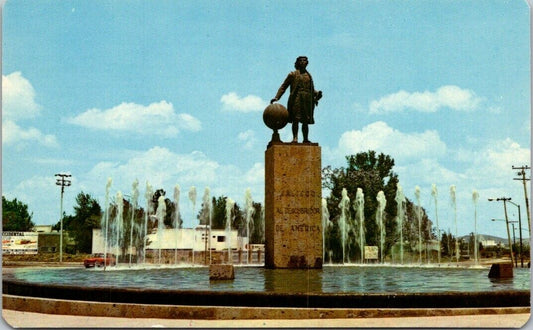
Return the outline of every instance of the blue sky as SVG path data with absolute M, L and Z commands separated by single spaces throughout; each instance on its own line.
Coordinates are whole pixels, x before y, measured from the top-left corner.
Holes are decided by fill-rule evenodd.
M 214 196 L 228 195 L 242 206 L 246 189 L 250 187 L 254 201 L 264 201 L 264 151 L 271 134 L 262 121 L 263 110 L 293 67 L 295 57 L 306 54 L 316 87 L 325 94 L 315 113 L 316 124 L 310 127 L 310 139 L 322 145 L 322 165 L 345 166 L 344 156 L 371 149 L 391 155 L 406 196 L 414 201 L 416 185 L 421 189 L 421 203 L 433 219 L 435 211 L 430 185 L 438 186 L 439 227 L 455 232 L 449 186 L 456 185 L 459 236 L 474 231 L 473 189 L 480 193 L 477 205 L 478 232 L 506 237 L 505 226 L 489 219 L 503 217 L 503 205 L 486 199 L 505 196 L 522 205 L 522 217 L 527 225 L 522 186 L 511 166 L 530 165 L 531 108 L 530 87 L 530 9 L 525 1 L 251 1 L 49 1 L 6 1 L 3 6 L 2 47 L 2 194 L 9 198 L 17 198 L 27 203 L 37 224 L 52 224 L 58 222 L 60 189 L 55 184 L 54 173 L 71 172 L 73 184 L 65 192 L 65 212 L 72 214 L 75 197 L 81 190 L 92 195 L 103 204 L 107 178 L 114 180 L 109 193 L 131 195 L 133 180 L 139 179 L 142 205 L 146 181 L 156 189 L 164 188 L 170 198 L 176 183 L 181 189 L 180 207 L 187 226 L 192 226 L 192 203 L 187 197 L 190 187 L 197 187 L 197 211 L 206 186 Z M 281 130 L 282 140 L 290 141 L 290 127 Z M 512 204 L 508 215 L 514 220 L 518 214 Z M 279 102 L 286 104 L 287 94 Z

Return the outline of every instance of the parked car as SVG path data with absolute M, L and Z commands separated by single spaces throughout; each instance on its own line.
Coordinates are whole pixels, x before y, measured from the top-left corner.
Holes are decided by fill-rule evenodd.
M 96 253 L 91 255 L 91 257 L 84 259 L 84 264 L 85 268 L 100 267 L 104 266 L 104 262 L 106 266 L 112 265 L 116 265 L 116 259 L 114 254 L 107 253 L 107 258 L 104 258 L 104 253 Z

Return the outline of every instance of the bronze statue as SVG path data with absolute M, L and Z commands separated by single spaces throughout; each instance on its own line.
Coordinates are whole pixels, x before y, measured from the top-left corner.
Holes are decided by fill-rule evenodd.
M 279 100 L 290 85 L 290 93 L 287 106 L 289 115 L 288 122 L 292 123 L 293 143 L 297 143 L 298 129 L 298 123 L 302 123 L 303 143 L 310 143 L 308 138 L 309 124 L 314 124 L 314 107 L 318 105 L 318 102 L 322 96 L 322 91 L 315 91 L 313 81 L 311 75 L 306 69 L 309 59 L 305 56 L 299 56 L 294 65 L 296 70 L 289 73 L 287 77 L 279 89 L 275 97 L 271 100 L 271 104 Z

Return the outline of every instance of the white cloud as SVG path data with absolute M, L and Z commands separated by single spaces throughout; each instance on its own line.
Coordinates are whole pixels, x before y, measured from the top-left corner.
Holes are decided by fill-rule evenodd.
M 58 189 L 56 189 L 55 180 L 54 176 L 34 176 L 21 182 L 16 186 L 14 190 L 16 196 L 20 199 L 26 201 L 31 202 L 40 198 L 44 196 L 39 196 L 44 192 L 58 192 Z M 56 194 L 59 196 L 59 193 Z
M 56 179 L 53 175 L 50 176 L 34 176 L 22 181 L 12 188 L 3 186 L 3 194 L 9 200 L 16 198 L 24 203 L 28 205 L 29 212 L 34 214 L 32 220 L 35 224 L 55 224 L 59 221 L 60 209 L 60 187 L 55 185 Z M 71 189 L 65 189 L 65 202 L 64 209 L 69 215 L 70 203 L 70 198 L 73 193 Z M 73 182 L 76 183 L 74 178 Z
M 255 163 L 251 169 L 245 174 L 245 181 L 250 184 L 263 184 L 265 178 L 265 174 L 264 163 Z
M 223 105 L 222 110 L 227 111 L 243 112 L 243 113 L 263 111 L 266 107 L 268 103 L 257 96 L 253 95 L 249 95 L 245 97 L 240 97 L 234 92 L 230 92 L 230 93 L 223 95 L 220 100 Z
M 19 146 L 27 144 L 32 144 L 36 143 L 46 147 L 58 147 L 59 145 L 55 136 L 51 135 L 44 134 L 39 130 L 33 127 L 26 129 L 22 128 L 13 121 L 9 120 L 2 120 L 2 144 L 7 146 L 11 146 L 15 145 Z
M 181 187 L 195 186 L 199 187 L 207 186 L 228 188 L 233 185 L 238 188 L 247 183 L 257 183 L 256 173 L 261 170 L 256 163 L 249 172 L 244 173 L 234 166 L 221 164 L 208 158 L 204 153 L 197 151 L 187 154 L 178 154 L 162 147 L 154 147 L 144 152 L 138 152 L 125 162 L 101 162 L 95 165 L 85 177 L 84 184 L 98 191 L 104 188 L 108 177 L 112 177 L 115 186 L 128 190 L 132 182 L 137 178 L 141 183 L 148 181 L 155 187 L 164 187 L 169 189 L 178 183 Z
M 124 163 L 116 162 L 101 162 L 95 165 L 92 170 L 88 173 L 88 177 L 92 178 L 104 183 L 108 177 L 112 177 L 115 182 L 128 185 L 138 178 L 141 183 L 147 181 L 156 186 L 162 186 L 168 184 L 172 184 L 172 178 L 179 178 L 186 183 L 195 183 L 196 185 L 211 181 L 215 179 L 215 171 L 220 165 L 214 161 L 210 160 L 202 152 L 194 152 L 190 154 L 176 154 L 165 148 L 159 147 L 153 147 L 147 151 L 138 153 L 134 156 Z
M 186 113 L 176 115 L 178 116 L 178 122 L 180 127 L 191 131 L 197 131 L 201 130 L 201 123 L 198 119 L 191 115 Z
M 146 182 L 150 183 L 154 189 L 162 188 L 171 196 L 173 189 L 176 184 L 180 185 L 183 197 L 179 204 L 188 226 L 193 217 L 189 202 L 182 192 L 188 191 L 191 186 L 195 186 L 200 197 L 205 187 L 210 187 L 212 196 L 228 196 L 242 204 L 244 194 L 247 188 L 251 188 L 255 200 L 262 202 L 264 194 L 264 165 L 256 162 L 250 169 L 244 171 L 233 165 L 221 164 L 207 157 L 204 153 L 197 151 L 187 154 L 179 154 L 162 147 L 154 147 L 146 151 L 138 152 L 125 162 L 113 162 L 109 161 L 97 163 L 87 174 L 81 176 L 79 189 L 99 197 L 99 201 L 103 204 L 107 179 L 111 177 L 113 181 L 112 192 L 121 191 L 128 196 L 130 192 L 132 182 L 137 178 L 140 183 L 141 196 L 144 196 Z M 198 199 L 197 211 L 201 201 Z
M 34 158 L 31 160 L 35 163 L 45 165 L 51 165 L 64 167 L 68 166 L 72 166 L 75 162 L 73 160 L 69 159 L 46 158 Z
M 531 153 L 529 149 L 521 146 L 516 142 L 507 137 L 507 139 L 498 141 L 491 141 L 483 148 L 478 151 L 474 151 L 462 156 L 471 159 L 471 167 L 466 171 L 466 175 L 475 180 L 478 184 L 500 186 L 504 185 L 508 182 L 510 183 L 513 177 L 516 177 L 512 166 L 530 165 L 531 157 Z
M 441 87 L 434 92 L 427 91 L 410 93 L 402 90 L 396 93 L 385 96 L 380 99 L 371 102 L 369 108 L 370 113 L 378 114 L 380 113 L 399 112 L 407 110 L 412 110 L 422 112 L 435 112 L 442 108 L 447 108 L 459 111 L 471 111 L 477 109 L 481 103 L 482 99 L 476 95 L 473 91 L 467 89 L 463 89 L 457 86 L 450 85 Z
M 395 166 L 395 170 L 398 174 L 401 181 L 406 184 L 406 187 L 413 187 L 416 185 L 423 187 L 427 190 L 434 183 L 438 183 L 441 188 L 448 187 L 453 184 L 457 184 L 459 182 L 463 182 L 468 178 L 463 174 L 452 171 L 444 166 L 435 159 L 423 158 L 425 159 L 415 160 L 411 163 L 400 163 Z
M 254 130 L 248 130 L 238 134 L 238 140 L 244 142 L 244 148 L 248 150 L 252 150 L 254 146 L 257 141 Z
M 55 136 L 43 133 L 38 129 L 33 127 L 27 128 L 21 127 L 17 122 L 21 120 L 30 120 L 40 116 L 41 106 L 35 102 L 35 90 L 29 81 L 22 76 L 21 72 L 14 72 L 6 76 L 2 75 L 2 145 L 7 146 L 20 146 L 36 143 L 46 147 L 56 147 L 59 145 Z
M 14 72 L 6 76 L 2 75 L 2 113 L 3 119 L 15 120 L 28 119 L 34 118 L 39 115 L 41 107 L 35 102 L 35 90 L 29 81 L 22 76 L 21 72 Z
M 190 114 L 177 114 L 174 109 L 172 104 L 166 101 L 162 101 L 157 103 L 153 103 L 147 106 L 131 103 L 123 103 L 110 109 L 102 110 L 94 108 L 86 111 L 74 117 L 66 119 L 69 123 L 93 129 L 132 132 L 140 134 L 152 134 L 169 137 L 176 136 L 181 129 L 193 131 L 197 131 L 201 129 L 201 122 Z
M 438 132 L 431 130 L 427 130 L 421 133 L 404 133 L 389 126 L 385 122 L 379 121 L 368 125 L 359 130 L 348 131 L 342 134 L 339 141 L 337 151 L 334 152 L 340 156 L 373 150 L 387 154 L 400 161 L 412 158 L 425 158 L 440 157 L 446 153 L 446 145 L 440 138 Z

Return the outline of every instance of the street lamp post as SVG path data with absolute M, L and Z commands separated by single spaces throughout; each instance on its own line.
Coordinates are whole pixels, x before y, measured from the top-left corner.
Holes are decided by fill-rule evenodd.
M 513 245 L 516 245 L 515 234 L 515 228 L 514 224 L 518 222 L 518 221 L 509 220 L 507 221 L 504 219 L 494 219 L 493 217 L 492 221 L 502 221 L 506 222 L 507 228 L 509 224 L 511 224 L 513 229 L 513 240 L 511 244 L 510 237 L 508 238 L 509 240 L 509 244 L 511 247 L 511 249 Z M 517 268 L 517 259 L 514 259 L 513 263 L 514 263 Z M 511 251 L 512 253 L 512 248 Z
M 515 234 L 515 228 L 514 223 L 515 222 L 511 223 L 513 231 L 513 245 L 516 245 Z M 516 258 L 515 261 L 515 267 L 518 267 Z
M 521 262 L 521 266 L 522 268 L 524 267 L 523 260 L 523 254 L 522 232 L 521 227 L 522 229 L 521 222 L 521 214 L 520 205 L 515 203 L 511 201 L 511 198 L 509 198 L 508 202 L 514 205 L 518 208 L 518 216 L 519 234 L 519 238 L 520 242 L 519 247 L 519 257 Z
M 512 245 L 510 235 L 509 227 L 509 223 L 506 205 L 507 200 L 508 201 L 512 199 L 510 198 L 502 197 L 500 198 L 495 198 L 497 199 L 490 198 L 487 200 L 492 201 L 503 201 L 506 225 L 508 240 L 510 248 L 511 262 L 513 264 L 515 264 L 514 259 Z
M 66 179 L 66 178 L 70 178 L 72 176 L 70 174 L 58 173 L 59 174 L 55 174 L 56 180 L 56 185 L 61 186 L 60 208 L 60 259 L 60 263 L 62 263 L 63 245 L 63 202 L 64 188 L 71 185 L 71 180 Z

